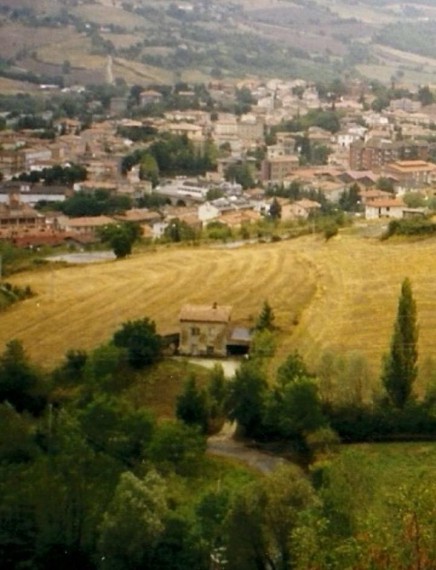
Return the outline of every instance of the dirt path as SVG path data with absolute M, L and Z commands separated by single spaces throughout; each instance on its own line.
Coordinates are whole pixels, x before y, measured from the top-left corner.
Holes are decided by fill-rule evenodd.
M 266 474 L 274 471 L 276 467 L 285 463 L 285 459 L 260 451 L 250 447 L 245 443 L 233 439 L 235 428 L 235 424 L 226 423 L 220 433 L 209 438 L 208 437 L 207 452 L 213 455 L 228 457 L 239 460 L 254 469 L 262 473 Z

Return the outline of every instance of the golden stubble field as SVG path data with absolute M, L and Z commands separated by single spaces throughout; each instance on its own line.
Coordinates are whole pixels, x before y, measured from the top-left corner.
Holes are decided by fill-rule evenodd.
M 296 240 L 226 249 L 202 247 L 170 247 L 137 254 L 126 260 L 64 268 L 17 275 L 11 281 L 18 284 L 29 284 L 39 295 L 11 308 L 0 316 L 0 349 L 12 338 L 21 338 L 32 359 L 50 368 L 71 348 L 89 349 L 108 340 L 120 324 L 128 320 L 147 316 L 155 320 L 160 333 L 177 331 L 179 309 L 185 303 L 220 303 L 233 305 L 233 320 L 249 323 L 256 317 L 265 299 L 273 306 L 279 331 L 278 359 L 284 359 L 291 350 L 298 349 L 313 366 L 324 350 L 330 349 L 344 355 L 356 350 L 365 355 L 374 371 L 378 369 L 382 354 L 388 349 L 402 279 L 407 276 L 411 279 L 417 304 L 420 329 L 420 357 L 436 355 L 436 240 L 405 243 L 380 242 L 349 234 L 342 234 L 328 243 L 318 236 L 309 236 Z

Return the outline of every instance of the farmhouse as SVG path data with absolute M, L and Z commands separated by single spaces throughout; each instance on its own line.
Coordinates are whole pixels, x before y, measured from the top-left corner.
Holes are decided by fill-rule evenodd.
M 365 202 L 365 219 L 375 219 L 385 217 L 399 219 L 403 218 L 404 212 L 406 206 L 402 200 L 397 198 L 380 198 Z
M 226 356 L 227 352 L 227 340 L 229 332 L 232 307 L 215 303 L 212 305 L 186 305 L 182 307 L 180 315 L 180 341 L 179 352 L 183 355 L 191 355 Z
M 210 305 L 199 305 L 187 304 L 182 307 L 179 318 L 180 326 L 179 352 L 181 355 L 225 357 L 229 354 L 246 354 L 249 350 L 251 339 L 251 332 L 247 327 L 231 324 L 231 316 L 232 306 L 214 304 Z

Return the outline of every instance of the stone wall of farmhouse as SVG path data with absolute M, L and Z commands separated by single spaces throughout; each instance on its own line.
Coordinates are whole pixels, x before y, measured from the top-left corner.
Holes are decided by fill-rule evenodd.
M 228 325 L 224 323 L 209 323 L 181 322 L 179 353 L 183 355 L 193 355 L 226 356 L 227 348 L 226 348 L 228 329 Z

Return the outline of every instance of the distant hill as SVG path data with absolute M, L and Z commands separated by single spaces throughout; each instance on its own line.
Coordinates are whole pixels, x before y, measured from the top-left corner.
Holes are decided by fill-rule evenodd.
M 436 70 L 436 49 L 427 39 L 436 28 L 436 2 L 428 0 L 397 4 L 364 0 L 351 4 L 345 0 L 337 0 L 334 4 L 326 0 L 275 0 L 195 0 L 178 2 L 143 0 L 0 0 L 0 75 L 33 82 L 98 83 L 107 81 L 107 56 L 113 57 L 113 76 L 130 84 L 161 83 L 255 76 L 297 76 L 314 80 L 328 80 L 340 76 L 359 75 L 386 81 L 395 80 L 409 85 L 432 84 Z

